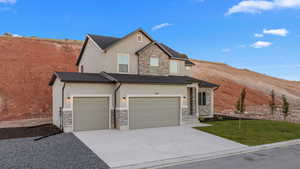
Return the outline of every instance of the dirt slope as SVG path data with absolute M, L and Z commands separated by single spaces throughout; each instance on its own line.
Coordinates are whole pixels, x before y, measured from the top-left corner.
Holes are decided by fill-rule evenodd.
M 0 120 L 12 120 L 30 118 L 46 117 L 51 115 L 51 104 L 52 100 L 51 95 L 51 89 L 47 84 L 53 71 L 76 71 L 74 64 L 77 56 L 81 47 L 81 43 L 68 43 L 61 41 L 43 40 L 39 39 L 4 37 L 0 37 L 0 107 Z
M 247 90 L 247 98 L 246 103 L 249 105 L 255 105 L 268 104 L 269 100 L 270 91 L 273 89 L 278 96 L 286 95 L 290 101 L 294 104 L 300 104 L 300 82 L 289 81 L 268 76 L 251 71 L 243 69 L 237 69 L 226 64 L 209 62 L 203 61 L 196 60 L 192 61 L 197 65 L 193 69 L 193 76 L 211 82 L 222 85 L 216 92 L 215 101 L 216 110 L 221 111 L 225 109 L 230 109 L 234 108 L 234 105 L 239 96 L 240 92 L 245 86 Z
M 27 119 L 31 118 L 48 117 L 51 115 L 51 88 L 47 85 L 51 76 L 54 71 L 76 71 L 75 62 L 80 50 L 82 43 L 71 41 L 24 38 L 0 37 L 0 121 L 7 120 Z M 272 89 L 279 93 L 287 95 L 291 99 L 295 100 L 300 98 L 300 83 L 278 79 L 252 72 L 238 69 L 222 64 L 199 61 L 195 60 L 196 65 L 193 69 L 193 73 L 195 77 L 215 83 L 219 84 L 222 86 L 217 90 L 215 100 L 217 111 L 232 108 L 237 99 L 240 91 L 243 87 L 247 87 L 248 91 L 248 98 L 247 103 L 253 105 L 260 104 L 264 104 L 268 102 L 268 92 Z

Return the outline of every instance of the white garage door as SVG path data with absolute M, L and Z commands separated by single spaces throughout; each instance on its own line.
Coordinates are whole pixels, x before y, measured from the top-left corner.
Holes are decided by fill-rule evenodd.
M 106 97 L 74 97 L 73 102 L 73 121 L 74 131 L 82 131 L 93 130 L 108 129 L 109 127 L 109 99 Z
M 174 126 L 179 125 L 180 117 L 180 97 L 130 97 L 129 100 L 129 125 L 130 129 L 152 128 L 159 127 Z

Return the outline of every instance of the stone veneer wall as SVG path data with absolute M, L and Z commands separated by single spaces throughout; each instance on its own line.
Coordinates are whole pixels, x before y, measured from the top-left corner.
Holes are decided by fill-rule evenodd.
M 202 116 L 212 116 L 213 114 L 213 89 L 211 88 L 199 88 L 199 92 L 206 92 L 206 101 L 207 105 L 203 106 L 200 105 L 198 106 L 199 110 L 199 115 Z
M 123 129 L 128 127 L 128 110 L 126 109 L 122 110 L 116 110 L 117 117 L 116 115 L 117 127 L 119 129 Z M 63 120 L 64 128 L 68 133 L 71 130 L 72 126 L 72 111 L 70 110 L 66 111 L 64 111 L 63 116 Z M 114 128 L 114 112 L 115 111 L 111 110 L 111 127 Z
M 169 73 L 169 59 L 168 55 L 163 52 L 157 45 L 153 44 L 152 45 L 140 52 L 138 57 L 138 64 L 139 74 L 154 75 L 168 75 Z M 150 57 L 160 58 L 159 59 L 159 66 L 157 67 L 151 67 L 150 64 Z
M 116 112 L 117 116 L 116 117 L 117 126 L 115 126 L 119 129 L 124 129 L 126 128 L 127 130 L 128 126 L 128 111 L 127 109 L 123 109 L 119 110 L 117 108 Z M 114 126 L 114 112 L 112 109 L 111 114 L 111 118 L 112 116 L 111 121 L 112 119 L 111 123 L 112 129 Z
M 72 128 L 72 111 L 70 110 L 66 111 L 63 111 L 63 123 L 64 129 L 67 128 Z

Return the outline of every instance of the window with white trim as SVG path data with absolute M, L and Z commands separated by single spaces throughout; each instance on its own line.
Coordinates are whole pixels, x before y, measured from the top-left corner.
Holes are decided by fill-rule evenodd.
M 178 73 L 178 62 L 175 60 L 170 60 L 170 73 L 174 73 L 172 74 Z
M 153 67 L 158 67 L 159 65 L 159 58 L 154 57 L 150 57 L 150 66 Z
M 129 55 L 127 54 L 119 54 L 118 57 L 118 72 L 123 73 L 128 73 L 129 71 Z
M 203 106 L 207 105 L 207 101 L 206 92 L 199 92 L 198 95 L 198 105 Z
M 143 42 L 143 38 L 142 34 L 138 33 L 140 34 L 137 34 L 137 42 Z

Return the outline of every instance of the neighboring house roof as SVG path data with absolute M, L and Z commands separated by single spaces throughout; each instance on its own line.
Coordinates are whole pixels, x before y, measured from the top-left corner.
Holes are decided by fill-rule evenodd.
M 58 72 L 54 73 L 49 83 L 49 85 L 53 85 L 57 77 L 63 82 L 84 83 L 113 83 L 117 82 L 126 83 L 139 83 L 146 84 L 144 83 L 150 84 L 148 83 L 157 84 L 183 84 L 200 83 L 209 87 L 209 85 L 212 87 L 216 87 L 219 85 L 213 86 L 215 85 L 204 81 L 202 81 L 191 77 L 185 76 L 165 76 L 143 75 L 126 74 L 110 73 L 90 73 L 70 72 Z M 111 78 L 107 78 L 106 74 L 107 75 L 113 77 Z M 203 86 L 199 84 L 201 87 Z M 116 79 L 114 80 L 111 79 Z
M 132 32 L 125 36 L 121 38 L 114 37 L 108 36 L 104 36 L 88 34 L 88 37 L 92 39 L 101 49 L 106 50 L 117 43 L 118 43 L 129 36 L 137 32 L 141 32 L 142 33 L 153 42 L 155 43 L 165 52 L 172 58 L 175 58 L 187 60 L 188 58 L 186 55 L 178 52 L 173 49 L 162 43 L 158 43 L 151 38 L 146 32 L 141 29 L 137 29 L 136 31 Z M 82 50 L 77 60 L 76 64 L 78 67 L 80 60 L 81 60 L 84 49 L 87 43 L 87 39 L 86 39 L 82 48 Z M 136 52 L 138 52 L 140 51 L 149 45 L 153 45 L 150 43 L 140 50 Z

